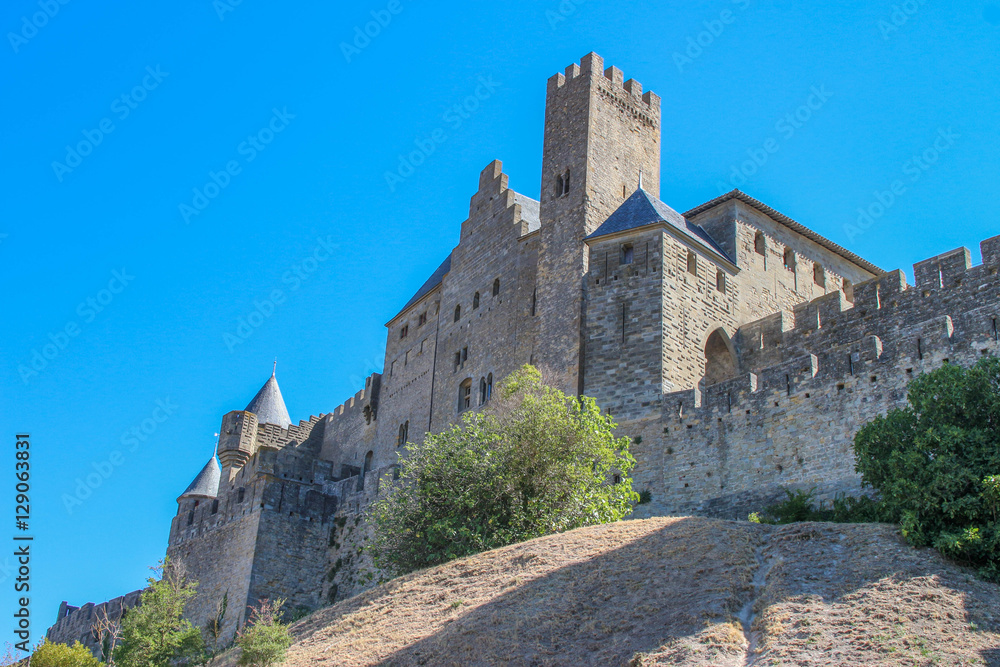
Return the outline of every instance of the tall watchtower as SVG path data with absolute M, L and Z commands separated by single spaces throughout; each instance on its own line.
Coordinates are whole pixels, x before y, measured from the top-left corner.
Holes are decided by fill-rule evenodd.
M 623 72 L 615 67 L 603 68 L 603 58 L 592 53 L 549 79 L 547 88 L 540 204 L 541 242 L 537 283 L 538 308 L 542 320 L 536 362 L 557 372 L 556 383 L 568 393 L 578 393 L 582 389 L 581 355 L 583 280 L 587 270 L 587 253 L 583 239 L 594 230 L 634 191 L 641 171 L 646 191 L 658 197 L 660 158 L 660 97 L 650 92 L 642 93 L 642 85 L 633 80 L 623 81 Z

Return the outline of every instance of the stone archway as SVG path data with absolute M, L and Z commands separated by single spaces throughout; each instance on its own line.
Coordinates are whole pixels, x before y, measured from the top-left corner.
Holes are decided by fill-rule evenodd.
M 709 386 L 735 377 L 738 373 L 736 354 L 731 341 L 724 329 L 718 328 L 709 335 L 705 345 L 705 366 L 703 386 Z

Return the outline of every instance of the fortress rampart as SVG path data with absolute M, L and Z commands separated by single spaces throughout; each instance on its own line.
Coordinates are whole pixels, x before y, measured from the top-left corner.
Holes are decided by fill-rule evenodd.
M 782 488 L 815 488 L 819 500 L 830 501 L 838 494 L 861 494 L 860 479 L 854 470 L 853 437 L 861 424 L 905 403 L 907 383 L 919 374 L 951 362 L 969 366 L 981 357 L 1000 353 L 1000 276 L 1000 236 L 982 242 L 983 265 L 970 267 L 968 249 L 961 248 L 914 265 L 917 285 L 908 287 L 901 271 L 894 271 L 855 286 L 853 305 L 838 291 L 797 306 L 791 316 L 782 312 L 739 327 L 734 343 L 740 375 L 708 387 L 663 394 L 659 410 L 645 418 L 622 421 L 619 430 L 639 438 L 633 448 L 640 463 L 635 472 L 637 488 L 650 490 L 655 506 L 642 512 L 697 513 L 739 518 L 783 496 Z

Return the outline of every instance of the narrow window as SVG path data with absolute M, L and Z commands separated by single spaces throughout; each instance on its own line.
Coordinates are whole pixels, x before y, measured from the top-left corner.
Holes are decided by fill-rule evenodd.
M 694 252 L 688 251 L 687 258 L 687 271 L 691 274 L 697 276 L 697 258 Z
M 241 487 L 241 488 L 238 489 L 237 498 L 237 503 L 241 503 L 244 501 L 245 495 L 245 489 Z
M 493 381 L 493 376 L 490 372 L 487 377 L 486 386 L 486 400 L 489 401 L 491 397 L 492 393 Z
M 463 347 L 461 355 L 461 360 L 463 364 L 467 361 L 468 357 L 468 347 Z
M 399 427 L 397 442 L 397 448 L 402 446 L 405 442 L 404 437 L 404 426 L 401 424 Z
M 853 285 L 850 280 L 845 278 L 843 281 L 843 290 L 845 297 L 846 301 L 853 303 L 854 301 L 854 294 Z
M 622 303 L 621 322 L 621 330 L 622 344 L 624 344 L 626 339 L 626 304 Z
M 407 443 L 408 437 L 408 420 L 400 425 L 399 430 L 397 442 L 397 447 L 402 447 Z
M 813 269 L 813 275 L 815 284 L 820 287 L 825 288 L 825 271 L 822 266 L 818 264 L 814 264 Z
M 477 292 L 474 294 L 473 303 L 473 310 L 478 309 L 478 308 L 480 304 L 480 294 L 481 293 Z
M 362 478 L 372 469 L 373 459 L 373 450 L 366 453 L 364 460 L 364 466 L 362 472 Z
M 426 312 L 419 314 L 418 322 L 418 326 L 421 326 L 426 323 L 427 319 L 427 314 Z
M 219 506 L 219 503 L 218 499 L 214 499 L 212 504 L 211 513 L 212 515 L 217 514 Z
M 556 197 L 562 196 L 564 187 L 563 177 L 560 175 L 558 175 L 556 181 Z
M 408 325 L 403 325 L 401 329 L 400 330 L 400 339 L 405 338 L 408 334 Z
M 500 291 L 500 279 L 496 278 L 493 283 L 492 294 L 494 297 L 499 295 Z
M 471 408 L 471 393 L 472 379 L 467 377 L 459 386 L 458 403 L 458 413 Z
M 187 524 L 188 526 L 192 525 L 194 518 L 194 511 L 192 510 L 193 511 L 189 511 L 187 518 Z
M 761 232 L 756 232 L 754 240 L 754 249 L 757 254 L 762 256 L 766 256 L 766 242 L 764 234 Z
M 634 257 L 634 249 L 632 244 L 625 244 L 621 246 L 621 264 L 629 264 L 633 263 Z
M 788 270 L 795 271 L 796 265 L 795 252 L 791 249 L 786 247 L 784 254 L 784 267 Z
M 570 171 L 568 168 L 565 173 L 564 180 L 564 188 L 563 193 L 568 194 L 570 190 Z
M 534 316 L 536 315 L 537 297 L 537 288 L 535 288 L 532 295 L 531 310 L 531 315 Z
M 392 376 L 394 371 L 394 367 L 395 361 L 393 360 L 390 364 L 390 371 L 389 373 L 390 377 Z
M 461 316 L 461 307 L 462 306 L 458 305 L 455 307 L 454 316 L 454 322 L 458 322 L 460 320 Z
M 723 271 L 717 269 L 716 283 L 716 287 L 718 292 L 725 293 L 726 291 L 726 277 Z
M 408 362 L 409 350 L 407 350 L 404 355 L 404 366 L 408 365 Z
M 461 364 L 461 352 L 456 352 L 455 354 L 454 365 L 454 370 L 456 371 L 460 368 Z
M 487 399 L 486 392 L 486 378 L 482 377 L 479 384 L 479 405 L 484 405 Z

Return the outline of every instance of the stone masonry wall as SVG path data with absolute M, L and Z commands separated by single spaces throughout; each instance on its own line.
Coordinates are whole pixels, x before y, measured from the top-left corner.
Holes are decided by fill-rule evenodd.
M 741 328 L 736 341 L 744 374 L 706 388 L 664 395 L 657 416 L 622 422 L 619 429 L 641 441 L 634 448 L 639 464 L 635 470 L 636 488 L 651 490 L 657 512 L 689 512 L 739 518 L 782 496 L 782 487 L 815 489 L 820 500 L 832 500 L 837 493 L 860 493 L 860 481 L 853 468 L 852 438 L 863 422 L 905 403 L 907 383 L 915 376 L 949 362 L 970 365 L 983 356 L 1000 353 L 996 323 L 1000 316 L 999 237 L 982 242 L 985 265 L 969 268 L 967 250 L 954 251 L 914 265 L 918 285 L 907 289 L 901 272 L 895 271 L 856 286 L 853 309 L 838 291 L 797 307 L 792 319 L 780 313 Z

